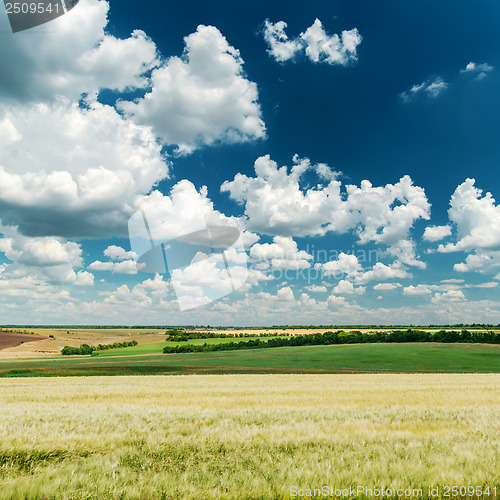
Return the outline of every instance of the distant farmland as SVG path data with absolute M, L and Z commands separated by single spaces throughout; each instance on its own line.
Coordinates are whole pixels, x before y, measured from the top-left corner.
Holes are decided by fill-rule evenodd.
M 306 333 L 319 335 L 321 330 L 282 329 L 254 330 L 212 330 L 204 333 L 199 330 L 191 330 L 193 336 L 219 335 L 215 338 L 189 338 L 189 329 L 180 334 L 165 335 L 165 329 L 140 328 L 128 329 L 103 328 L 51 329 L 30 329 L 36 334 L 26 335 L 10 332 L 0 332 L 0 377 L 33 376 L 126 375 L 213 373 L 287 373 L 426 372 L 491 373 L 500 372 L 500 344 L 437 342 L 380 343 L 290 346 L 286 347 L 256 348 L 237 351 L 221 351 L 172 354 L 163 354 L 164 346 L 200 346 L 206 343 L 210 345 L 239 341 L 244 343 L 261 338 L 265 343 L 270 339 L 288 339 Z M 139 344 L 133 347 L 98 350 L 91 356 L 61 356 L 61 350 L 66 346 L 78 347 L 82 345 L 116 344 L 135 341 Z
M 42 341 L 49 337 L 45 337 L 36 335 L 14 332 L 4 331 L 0 333 L 0 350 L 19 346 L 25 343 Z
M 222 373 L 342 373 L 365 372 L 438 372 L 485 373 L 500 372 L 500 346 L 480 344 L 433 344 L 418 343 L 396 344 L 363 344 L 293 347 L 184 354 L 160 354 L 166 342 L 157 342 L 144 345 L 102 352 L 97 356 L 80 356 L 0 360 L 0 376 L 20 376 L 123 375 L 154 374 Z M 223 339 L 211 339 L 211 341 L 220 341 Z

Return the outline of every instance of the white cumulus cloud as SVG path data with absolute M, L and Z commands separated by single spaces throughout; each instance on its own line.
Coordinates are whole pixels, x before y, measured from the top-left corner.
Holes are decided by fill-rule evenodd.
M 0 129 L 9 126 L 10 134 L 0 135 L 0 218 L 3 224 L 17 226 L 22 233 L 33 236 L 95 237 L 124 234 L 128 219 L 139 197 L 148 193 L 157 182 L 168 175 L 168 168 L 161 154 L 161 148 L 148 127 L 139 126 L 119 115 L 114 108 L 92 101 L 86 110 L 66 102 L 11 108 L 0 112 Z
M 24 278 L 33 278 L 38 283 L 49 283 L 53 285 L 63 284 L 67 285 L 92 286 L 94 278 L 92 274 L 79 269 L 83 267 L 82 249 L 79 243 L 67 241 L 62 238 L 46 237 L 26 237 L 15 228 L 7 226 L 0 226 L 0 231 L 3 235 L 0 239 L 0 250 L 12 263 L 7 264 L 2 267 L 2 279 L 13 279 L 16 283 Z
M 113 260 L 117 260 L 121 261 L 124 260 L 137 258 L 136 252 L 128 251 L 116 245 L 111 245 L 106 248 L 103 253 L 106 256 Z
M 361 271 L 362 267 L 355 255 L 341 252 L 336 260 L 333 260 L 323 264 L 316 264 L 315 268 L 322 271 L 323 276 L 340 276 L 344 274 L 348 276 L 352 276 L 356 275 Z
M 451 233 L 451 227 L 447 225 L 441 226 L 430 226 L 426 227 L 423 235 L 423 239 L 429 241 L 433 242 L 441 240 L 452 234 Z
M 430 207 L 423 189 L 413 184 L 409 176 L 404 176 L 397 183 L 379 187 L 375 187 L 367 180 L 362 181 L 360 186 L 345 185 L 345 193 L 341 191 L 342 183 L 334 178 L 325 185 L 321 183 L 307 189 L 301 186 L 301 178 L 306 171 L 317 172 L 317 165 L 312 165 L 309 159 L 300 159 L 296 154 L 293 159 L 293 165 L 289 173 L 286 166 L 280 167 L 267 155 L 257 159 L 255 163 L 255 177 L 249 177 L 243 174 L 237 174 L 233 180 L 224 182 L 221 188 L 222 192 L 228 192 L 231 198 L 244 205 L 248 230 L 271 235 L 290 236 L 308 236 L 323 235 L 330 231 L 340 233 L 354 231 L 361 243 L 374 242 L 387 245 L 396 245 L 407 237 L 411 228 L 417 219 L 429 219 Z
M 254 244 L 250 250 L 250 256 L 253 260 L 266 262 L 274 269 L 308 269 L 311 265 L 310 261 L 314 257 L 303 250 L 299 251 L 297 244 L 292 238 L 277 236 L 273 238 L 273 243 Z
M 279 289 L 277 293 L 277 297 L 279 301 L 290 301 L 288 302 L 294 301 L 294 296 L 293 292 L 290 287 L 284 287 L 280 289 Z
M 138 269 L 135 260 L 122 260 L 124 261 L 117 262 L 107 261 L 109 262 L 96 261 L 92 262 L 87 268 L 94 271 L 110 271 L 114 273 L 125 274 L 137 274 Z
M 315 63 L 324 63 L 334 65 L 346 65 L 357 60 L 357 48 L 363 39 L 356 28 L 342 31 L 341 35 L 336 34 L 328 35 L 325 30 L 321 21 L 317 18 L 313 24 L 296 38 L 290 39 L 285 31 L 287 25 L 283 20 L 276 23 L 266 20 L 264 26 L 264 38 L 268 45 L 268 53 L 278 62 L 293 60 L 298 54 L 302 53 L 311 61 Z
M 383 281 L 393 279 L 398 279 L 411 277 L 411 275 L 405 267 L 398 262 L 386 265 L 378 261 L 372 268 L 359 274 L 355 278 L 356 283 L 361 284 L 365 284 L 374 281 Z
M 432 297 L 431 302 L 435 304 L 448 303 L 462 302 L 466 300 L 465 296 L 461 290 L 452 290 L 441 293 L 437 293 Z
M 454 265 L 454 270 L 461 273 L 470 272 L 477 272 L 483 274 L 497 273 L 500 268 L 500 251 L 477 251 L 466 256 L 465 262 L 461 262 Z
M 8 19 L 4 9 L 0 12 L 0 30 L 3 34 L 0 55 L 0 63 L 3 69 L 0 85 L 0 95 L 4 102 L 27 101 L 53 101 L 62 96 L 72 99 L 78 99 L 81 93 L 93 93 L 105 88 L 121 91 L 131 88 L 143 87 L 147 82 L 144 74 L 158 63 L 156 45 L 140 30 L 135 30 L 129 38 L 121 39 L 105 33 L 109 3 L 101 0 L 80 0 L 78 8 L 50 22 L 50 30 L 44 25 L 14 34 L 5 34 L 10 31 Z
M 346 280 L 341 280 L 332 290 L 332 294 L 337 295 L 351 295 L 355 294 L 360 295 L 364 294 L 367 288 L 361 286 L 355 287 L 350 281 Z
M 244 230 L 242 218 L 234 217 L 228 217 L 214 208 L 214 204 L 208 196 L 207 186 L 202 186 L 198 191 L 191 181 L 183 179 L 171 188 L 169 195 L 165 195 L 156 189 L 138 201 L 138 206 L 148 220 L 149 229 L 155 241 L 164 242 L 197 231 L 204 229 L 208 226 L 229 226 L 234 227 L 242 231 L 242 236 L 245 246 L 249 247 L 260 238 L 256 235 Z M 128 225 L 132 236 L 134 232 L 135 222 L 131 220 Z
M 406 295 L 427 295 L 432 293 L 432 292 L 431 288 L 427 285 L 419 284 L 417 286 L 411 285 L 407 287 L 404 287 L 403 292 Z
M 139 123 L 152 126 L 155 134 L 159 136 L 164 144 L 178 146 L 179 153 L 188 153 L 199 147 L 219 142 L 231 143 L 244 142 L 266 137 L 265 128 L 258 102 L 258 93 L 256 84 L 245 77 L 243 70 L 243 61 L 238 50 L 231 46 L 216 27 L 199 25 L 196 32 L 185 38 L 186 49 L 182 57 L 171 57 L 163 65 L 152 72 L 151 81 L 151 91 L 134 102 L 122 101 L 119 106 Z
M 492 194 L 488 192 L 483 196 L 483 191 L 475 186 L 475 179 L 468 178 L 465 182 L 458 186 L 450 200 L 450 207 L 448 211 L 450 222 L 456 226 L 458 242 L 438 246 L 438 252 L 468 251 L 474 249 L 500 249 L 500 206 L 496 204 Z

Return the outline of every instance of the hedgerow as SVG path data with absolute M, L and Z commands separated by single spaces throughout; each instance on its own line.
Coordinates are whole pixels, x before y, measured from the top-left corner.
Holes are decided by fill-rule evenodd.
M 266 341 L 258 339 L 246 341 L 196 345 L 190 344 L 175 346 L 166 346 L 162 351 L 167 354 L 176 353 L 221 351 L 232 350 L 269 348 L 295 346 L 322 345 L 372 343 L 396 343 L 419 342 L 454 343 L 477 343 L 500 344 L 500 333 L 491 331 L 484 332 L 463 330 L 459 331 L 448 331 L 442 330 L 435 332 L 408 329 L 404 331 L 399 330 L 364 333 L 359 331 L 349 332 L 340 331 L 291 336 L 283 338 L 272 338 Z
M 116 342 L 112 344 L 100 344 L 97 346 L 91 346 L 87 344 L 82 344 L 79 348 L 71 346 L 66 346 L 60 351 L 64 355 L 90 355 L 97 351 L 99 351 L 117 348 L 131 347 L 136 345 L 139 343 L 135 340 L 125 342 Z

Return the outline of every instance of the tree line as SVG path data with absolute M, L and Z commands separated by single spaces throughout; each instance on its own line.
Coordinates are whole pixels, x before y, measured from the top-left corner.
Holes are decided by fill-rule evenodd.
M 100 344 L 96 346 L 91 346 L 87 344 L 82 344 L 79 348 L 71 346 L 65 346 L 61 351 L 62 355 L 90 355 L 97 351 L 119 348 L 131 347 L 139 344 L 135 339 L 131 341 L 121 342 L 122 343 L 116 342 L 112 344 Z
M 166 341 L 169 342 L 183 342 L 196 339 L 223 338 L 250 337 L 254 337 L 257 335 L 254 333 L 227 333 L 205 332 L 189 332 L 181 330 L 168 330 L 166 333 L 167 336 Z M 261 337 L 272 337 L 276 336 L 276 333 L 262 333 L 258 335 Z M 283 333 L 283 335 L 290 335 L 287 333 Z
M 28 334 L 35 335 L 35 333 L 34 332 L 30 332 L 24 329 L 25 330 L 11 328 L 11 329 L 0 327 L 0 333 L 9 333 Z
M 484 324 L 480 323 L 466 324 L 459 323 L 455 324 L 433 324 L 425 325 L 403 324 L 394 324 L 386 325 L 368 324 L 364 325 L 358 324 L 348 325 L 350 324 L 342 325 L 287 325 L 257 326 L 251 328 L 254 330 L 278 330 L 285 329 L 289 330 L 304 329 L 310 330 L 321 329 L 371 329 L 390 330 L 395 328 L 406 329 L 430 328 L 435 329 L 451 328 L 452 329 L 487 329 L 500 328 L 500 324 Z
M 374 343 L 396 343 L 419 342 L 452 343 L 473 343 L 500 344 L 500 333 L 491 331 L 481 332 L 464 330 L 460 331 L 448 331 L 442 330 L 435 332 L 408 329 L 404 331 L 386 331 L 363 333 L 358 331 L 350 332 L 339 331 L 314 334 L 299 335 L 282 338 L 272 338 L 265 341 L 258 339 L 246 341 L 197 345 L 189 344 L 177 346 L 165 346 L 163 352 L 167 354 L 173 353 L 204 352 L 230 350 L 270 348 L 293 346 Z

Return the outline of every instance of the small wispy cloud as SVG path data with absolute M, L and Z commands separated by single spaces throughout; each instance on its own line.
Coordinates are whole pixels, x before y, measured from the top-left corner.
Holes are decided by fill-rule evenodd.
M 487 63 L 477 64 L 473 62 L 469 62 L 464 69 L 460 70 L 460 73 L 468 73 L 476 75 L 474 80 L 481 80 L 483 79 L 488 75 L 486 74 L 490 72 L 495 68 Z
M 433 79 L 429 79 L 419 84 L 416 84 L 412 86 L 407 90 L 399 94 L 399 97 L 406 103 L 412 102 L 420 96 L 427 96 L 433 98 L 437 97 L 451 85 L 450 83 L 445 82 L 441 76 L 438 76 Z M 485 79 L 488 73 L 492 71 L 494 67 L 486 63 L 478 64 L 474 62 L 469 62 L 465 67 L 458 72 L 461 74 L 466 74 L 475 75 L 474 80 L 479 81 Z M 456 77 L 451 76 L 452 85 L 454 82 L 455 84 Z
M 419 84 L 413 85 L 409 90 L 405 91 L 400 94 L 401 99 L 405 102 L 412 102 L 420 96 L 427 96 L 433 98 L 435 98 L 448 88 L 448 84 L 440 77 L 436 77 L 435 79 L 431 80 L 427 80 Z
M 487 288 L 485 289 L 491 288 L 495 288 L 498 286 L 498 282 L 483 282 L 485 283 L 473 284 L 465 284 L 464 287 L 467 288 Z

